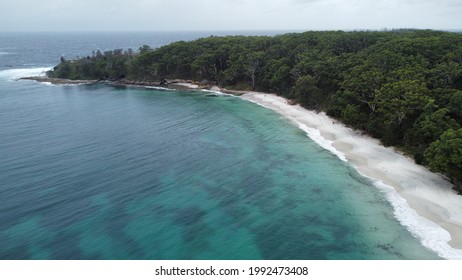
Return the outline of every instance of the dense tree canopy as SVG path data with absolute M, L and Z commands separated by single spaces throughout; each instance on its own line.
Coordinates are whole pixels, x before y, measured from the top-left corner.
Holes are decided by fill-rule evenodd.
M 113 80 L 125 79 L 135 81 L 159 81 L 170 78 L 205 80 L 228 88 L 273 92 L 294 100 L 306 107 L 321 110 L 355 128 L 359 128 L 380 139 L 387 145 L 394 145 L 414 155 L 417 162 L 428 165 L 434 170 L 448 175 L 460 190 L 462 179 L 462 169 L 460 164 L 462 108 L 462 34 L 422 30 L 396 30 L 389 32 L 313 32 L 288 34 L 272 37 L 254 37 L 234 36 L 205 38 L 190 42 L 181 41 L 155 49 L 145 46 L 141 47 L 138 52 L 117 50 L 102 53 L 98 51 L 83 59 L 62 61 L 49 75 L 57 78 Z
M 455 182 L 456 189 L 460 192 L 462 192 L 461 183 L 462 178 L 460 172 L 462 169 L 462 129 L 455 130 L 449 129 L 440 136 L 440 139 L 432 143 L 425 153 L 425 157 L 426 157 L 432 170 L 439 172 L 443 172 L 449 175 Z

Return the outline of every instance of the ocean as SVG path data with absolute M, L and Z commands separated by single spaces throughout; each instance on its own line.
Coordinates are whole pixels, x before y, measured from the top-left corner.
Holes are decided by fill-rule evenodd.
M 232 96 L 210 97 L 207 92 L 112 87 L 103 84 L 74 86 L 66 85 L 55 86 L 17 78 L 41 73 L 57 64 L 62 56 L 69 59 L 90 54 L 93 50 L 136 49 L 145 44 L 156 47 L 178 40 L 190 40 L 211 35 L 211 32 L 156 33 L 0 33 L 0 259 L 133 259 L 137 260 L 242 259 L 308 260 L 379 259 L 439 259 L 438 254 L 422 246 L 420 240 L 399 223 L 385 194 L 338 157 L 314 142 L 296 125 L 272 111 Z M 244 35 L 273 35 L 279 32 L 248 32 Z M 214 33 L 214 35 L 237 34 L 241 32 Z

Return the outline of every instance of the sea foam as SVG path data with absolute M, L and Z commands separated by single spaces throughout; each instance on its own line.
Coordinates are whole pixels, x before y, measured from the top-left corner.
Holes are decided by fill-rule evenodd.
M 329 151 L 340 159 L 345 162 L 348 162 L 344 154 L 332 146 L 333 142 L 326 139 L 322 137 L 320 131 L 316 129 L 308 127 L 308 126 L 299 122 L 294 119 L 291 120 L 295 122 L 298 124 L 299 128 L 306 132 L 307 136 L 315 142 L 324 149 Z
M 451 240 L 450 234 L 437 224 L 419 215 L 414 209 L 410 207 L 406 200 L 398 194 L 395 188 L 384 183 L 381 180 L 364 175 L 353 164 L 353 166 L 362 176 L 372 180 L 374 186 L 384 193 L 387 199 L 393 207 L 395 217 L 399 222 L 403 226 L 414 236 L 419 239 L 422 245 L 435 252 L 441 257 L 447 259 L 462 259 L 462 250 L 456 249 L 448 245 Z M 318 129 L 311 128 L 304 124 L 292 118 L 288 118 L 297 124 L 299 128 L 306 132 L 307 136 L 323 148 L 331 152 L 344 162 L 349 162 L 344 154 L 332 146 L 333 142 L 328 140 L 323 137 Z
M 162 91 L 177 91 L 174 89 L 164 87 L 152 86 L 144 86 L 144 88 L 148 89 L 152 89 Z
M 395 218 L 414 236 L 419 239 L 422 245 L 435 252 L 441 257 L 447 259 L 462 259 L 462 251 L 449 246 L 448 242 L 452 239 L 448 232 L 435 223 L 419 215 L 414 209 L 410 207 L 406 200 L 398 194 L 395 188 L 384 183 L 380 180 L 364 175 L 354 166 L 353 166 L 362 176 L 371 179 L 374 186 L 384 193 L 387 199 L 393 207 Z M 332 142 L 322 137 L 320 131 L 305 125 L 292 118 L 289 118 L 293 121 L 298 124 L 299 128 L 306 132 L 307 136 L 323 148 L 331 152 L 344 162 L 348 162 L 344 154 L 332 146 Z
M 21 78 L 39 76 L 45 76 L 47 71 L 51 70 L 53 68 L 45 68 L 41 67 L 43 68 L 32 68 L 16 69 L 12 69 L 4 70 L 0 71 L 0 79 L 9 80 L 17 80 Z
M 311 128 L 304 124 L 298 121 L 294 118 L 288 117 L 288 119 L 294 122 L 301 129 L 307 134 L 307 136 L 324 149 L 329 151 L 340 159 L 345 162 L 348 162 L 344 154 L 332 146 L 333 142 L 328 140 L 321 136 L 321 132 L 317 129 Z M 253 100 L 247 100 L 246 98 L 246 100 L 268 109 L 273 110 L 273 109 L 268 106 L 265 105 Z
M 225 96 L 236 97 L 236 96 L 231 94 L 222 92 L 218 90 L 202 89 L 199 91 L 204 92 L 212 95 L 219 96 Z
M 423 246 L 437 253 L 441 257 L 447 259 L 462 259 L 462 250 L 456 249 L 448 245 L 448 242 L 452 240 L 449 232 L 448 232 L 435 223 L 421 216 L 413 209 L 409 205 L 405 199 L 398 194 L 394 188 L 376 179 L 370 178 L 374 181 L 374 185 L 385 194 L 388 200 L 394 208 L 394 215 L 401 224 L 408 229 L 409 232 L 419 239 Z
M 374 186 L 378 189 L 383 192 L 393 208 L 395 218 L 403 226 L 415 237 L 420 241 L 422 245 L 438 254 L 441 258 L 448 259 L 462 259 L 462 250 L 451 247 L 448 243 L 451 239 L 450 233 L 435 223 L 418 214 L 394 188 L 382 182 L 381 180 L 367 176 L 361 173 L 356 166 L 353 165 L 360 175 L 371 180 Z M 310 127 L 289 116 L 285 116 L 290 120 L 297 124 L 299 128 L 306 132 L 307 136 L 316 143 L 336 156 L 344 162 L 348 162 L 346 155 L 332 146 L 333 142 L 326 139 L 322 136 L 320 130 Z M 253 100 L 245 99 L 260 106 L 273 110 L 275 109 Z

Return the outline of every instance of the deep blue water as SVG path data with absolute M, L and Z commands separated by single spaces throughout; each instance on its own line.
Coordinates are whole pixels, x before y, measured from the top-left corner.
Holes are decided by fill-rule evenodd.
M 158 33 L 46 34 L 8 33 L 0 36 L 0 259 L 434 259 L 438 256 L 424 248 L 394 217 L 393 210 L 382 193 L 345 163 L 310 140 L 303 131 L 273 112 L 235 97 L 225 96 L 212 98 L 203 92 L 181 92 L 109 87 L 104 85 L 78 86 L 51 86 L 30 81 L 19 81 L 14 78 L 36 71 L 30 68 L 50 67 L 58 63 L 60 56 L 72 57 L 86 55 L 97 49 L 134 48 L 147 44 L 155 47 L 177 40 L 190 40 L 210 34 L 206 33 Z

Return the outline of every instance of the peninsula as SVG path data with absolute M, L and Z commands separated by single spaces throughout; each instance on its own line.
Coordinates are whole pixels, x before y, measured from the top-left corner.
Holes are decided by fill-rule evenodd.
M 456 192 L 462 193 L 462 34 L 424 30 L 396 30 L 388 32 L 311 32 L 287 34 L 271 37 L 251 37 L 237 36 L 205 38 L 190 42 L 178 42 L 156 49 L 144 46 L 137 51 L 128 50 L 96 51 L 86 57 L 78 59 L 61 58 L 61 63 L 46 74 L 51 82 L 67 79 L 77 83 L 103 81 L 120 86 L 130 85 L 149 87 L 167 86 L 172 87 L 207 88 L 235 94 L 276 111 L 298 124 L 315 141 L 355 167 L 358 172 L 374 181 L 376 186 L 384 191 L 394 208 L 397 219 L 420 239 L 425 246 L 441 253 L 443 258 L 462 258 L 462 196 L 457 196 Z M 431 231 L 431 235 L 420 234 Z
M 271 37 L 263 36 L 252 37 L 236 36 L 204 38 L 190 42 L 181 41 L 155 49 L 143 45 L 137 52 L 131 50 L 95 51 L 87 57 L 70 60 L 63 57 L 60 64 L 47 74 L 49 78 L 85 81 L 108 80 L 120 84 L 164 86 L 172 79 L 194 80 L 205 86 L 215 85 L 233 90 L 272 92 L 312 110 L 323 111 L 329 116 L 339 120 L 351 128 L 358 129 L 379 140 L 386 146 L 393 146 L 413 157 L 416 162 L 448 177 L 457 192 L 462 193 L 462 34 L 427 30 L 396 30 L 387 32 L 348 32 L 334 31 L 295 33 Z

